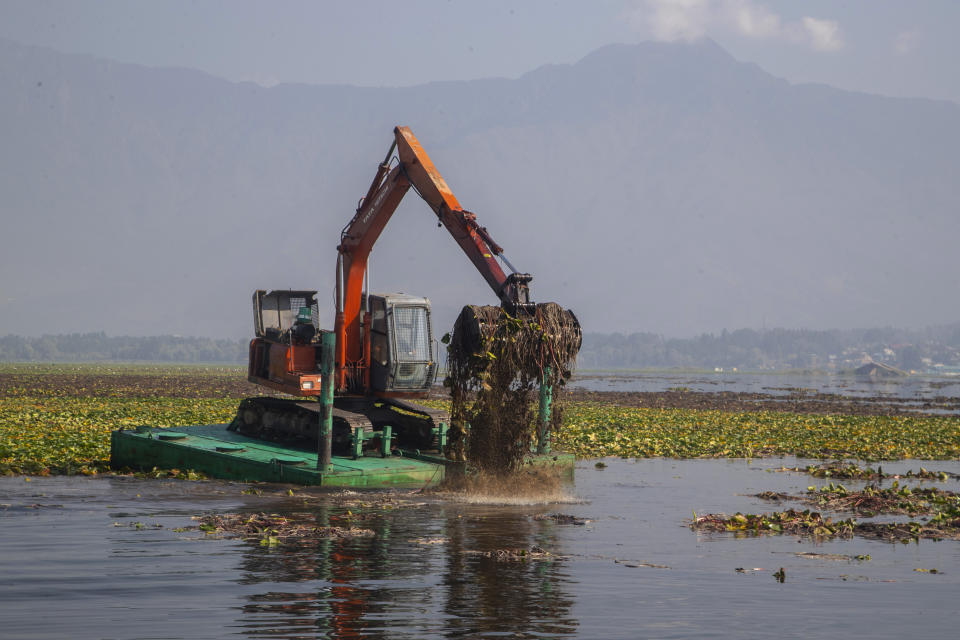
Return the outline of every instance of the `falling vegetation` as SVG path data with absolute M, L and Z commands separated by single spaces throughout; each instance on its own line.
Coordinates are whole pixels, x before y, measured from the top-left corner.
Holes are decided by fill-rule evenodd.
M 530 449 L 536 432 L 537 394 L 542 383 L 548 385 L 555 399 L 550 429 L 555 432 L 562 423 L 562 407 L 558 393 L 569 377 L 581 342 L 580 327 L 574 316 L 554 303 L 537 304 L 534 313 L 513 316 L 497 306 L 466 306 L 461 312 L 448 343 L 448 376 L 445 382 L 451 393 L 451 453 L 454 459 L 466 459 L 475 467 L 493 473 L 516 471 Z

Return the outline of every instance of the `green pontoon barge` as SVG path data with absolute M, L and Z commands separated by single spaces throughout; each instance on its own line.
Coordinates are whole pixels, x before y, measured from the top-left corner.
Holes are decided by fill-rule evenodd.
M 444 459 L 442 452 L 446 444 L 447 424 L 441 421 L 433 430 L 432 448 L 423 450 L 400 447 L 390 424 L 381 424 L 373 431 L 358 425 L 348 432 L 333 433 L 332 424 L 336 410 L 330 393 L 321 393 L 319 405 L 319 435 L 316 448 L 308 446 L 302 439 L 294 443 L 282 443 L 265 440 L 241 432 L 242 409 L 233 423 L 162 428 L 143 426 L 113 431 L 111 441 L 111 465 L 115 468 L 151 469 L 155 468 L 196 470 L 214 478 L 253 482 L 273 482 L 344 488 L 421 488 L 439 484 L 450 474 L 463 474 L 465 464 Z M 549 451 L 549 432 L 542 430 L 537 450 L 529 455 L 524 464 L 555 467 L 561 474 L 573 474 L 574 455 Z M 540 421 L 543 426 L 549 424 L 551 399 L 548 385 L 544 385 L 540 398 Z M 319 377 L 323 380 L 331 379 L 323 372 Z M 332 334 L 325 334 L 326 341 L 332 341 Z M 333 456 L 334 443 L 338 454 Z
M 450 473 L 464 473 L 464 464 L 450 461 L 435 453 L 398 450 L 387 456 L 367 452 L 357 456 L 332 456 L 327 469 L 317 469 L 318 453 L 254 439 L 229 430 L 227 424 L 169 428 L 141 427 L 113 432 L 111 462 L 115 468 L 171 468 L 195 470 L 215 478 L 254 482 L 273 482 L 345 488 L 419 488 L 437 485 Z M 570 453 L 530 454 L 527 464 L 553 466 L 562 474 L 572 474 L 574 458 Z

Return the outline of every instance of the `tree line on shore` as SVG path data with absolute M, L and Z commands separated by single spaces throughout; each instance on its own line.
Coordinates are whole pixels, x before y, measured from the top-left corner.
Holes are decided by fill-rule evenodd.
M 38 337 L 26 337 L 11 335 L 0 337 L 0 361 L 13 362 L 159 362 L 182 363 L 241 363 L 247 360 L 248 340 L 236 340 L 166 335 L 141 337 L 121 336 L 108 336 L 103 332 L 45 335 Z
M 774 369 L 797 368 L 825 369 L 854 367 L 867 358 L 914 370 L 928 369 L 935 365 L 960 366 L 960 327 L 959 323 L 916 330 L 888 328 L 837 330 L 742 329 L 688 338 L 669 338 L 653 333 L 610 334 L 586 333 L 578 359 L 578 368 L 709 368 Z M 139 337 L 109 336 L 104 332 L 27 337 L 12 335 L 0 337 L 0 362 L 104 362 L 245 363 L 249 341 L 168 335 Z
M 938 365 L 960 366 L 960 323 L 916 330 L 888 328 L 837 330 L 771 329 L 760 330 L 741 329 L 687 338 L 668 338 L 654 333 L 610 334 L 585 334 L 583 348 L 578 359 L 578 366 L 582 368 L 735 368 L 755 370 L 772 369 L 839 369 L 854 368 L 868 360 L 883 362 L 909 370 L 926 370 Z

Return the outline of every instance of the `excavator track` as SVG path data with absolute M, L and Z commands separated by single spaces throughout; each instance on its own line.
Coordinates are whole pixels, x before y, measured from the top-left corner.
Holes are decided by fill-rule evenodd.
M 379 429 L 386 425 L 391 425 L 398 448 L 413 449 L 440 452 L 440 447 L 437 428 L 442 424 L 449 425 L 449 414 L 446 410 L 435 409 L 397 398 L 342 397 L 335 400 L 338 405 L 350 411 L 363 414 L 372 422 L 375 428 Z
M 333 438 L 332 447 L 335 455 L 349 455 L 354 430 L 359 427 L 368 434 L 387 425 L 392 427 L 394 448 L 440 452 L 439 428 L 441 424 L 449 426 L 449 413 L 445 410 L 432 408 L 397 398 L 337 397 L 333 412 Z M 262 396 L 247 398 L 241 401 L 236 415 L 228 429 L 259 439 L 296 445 L 312 449 L 316 448 L 320 421 L 320 402 Z
M 401 423 L 411 435 L 415 435 L 418 446 L 417 448 L 424 449 L 440 450 L 436 429 L 441 423 L 449 427 L 450 421 L 449 411 L 427 407 L 419 404 L 396 398 L 384 399 L 385 404 L 390 407 L 395 423 Z
M 241 434 L 265 440 L 289 443 L 299 443 L 314 449 L 319 436 L 320 414 L 320 402 L 267 397 L 251 397 L 241 401 L 237 414 L 228 428 Z M 349 449 L 353 432 L 358 427 L 368 434 L 374 430 L 373 424 L 365 415 L 335 406 L 333 412 L 333 438 L 332 447 L 335 453 L 346 453 Z

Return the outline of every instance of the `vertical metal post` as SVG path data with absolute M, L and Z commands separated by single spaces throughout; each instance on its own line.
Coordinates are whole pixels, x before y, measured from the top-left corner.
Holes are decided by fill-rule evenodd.
M 334 403 L 333 398 L 333 387 L 334 357 L 336 338 L 336 334 L 332 332 L 324 332 L 321 341 L 321 389 L 320 402 L 321 406 L 318 442 L 318 448 L 317 471 L 327 471 L 331 470 L 332 450 L 332 424 Z
M 551 367 L 548 366 L 544 368 L 543 375 L 540 381 L 539 406 L 539 430 L 537 448 L 537 454 L 549 454 L 551 450 L 551 437 L 550 428 L 552 416 L 552 400 Z

